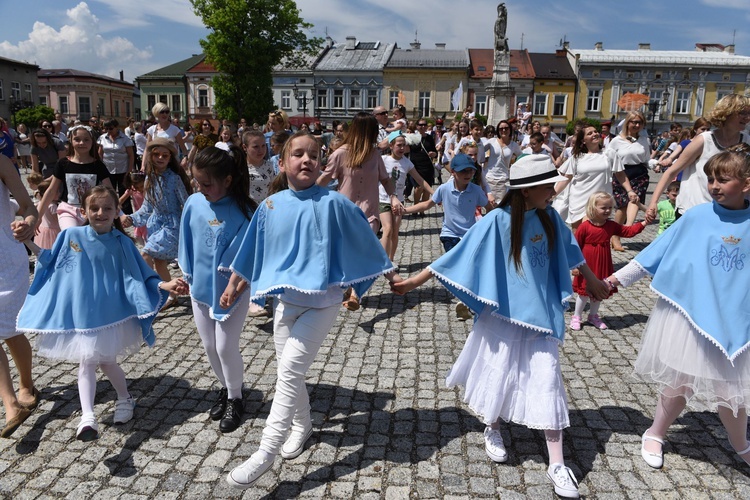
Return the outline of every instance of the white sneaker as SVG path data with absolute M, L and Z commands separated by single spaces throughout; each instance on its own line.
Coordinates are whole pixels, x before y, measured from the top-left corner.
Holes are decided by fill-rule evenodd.
M 313 432 L 312 426 L 311 428 L 301 431 L 293 429 L 288 438 L 281 448 L 281 456 L 285 459 L 293 459 L 299 456 L 303 452 L 305 444 L 311 436 Z
M 86 442 L 97 439 L 98 435 L 98 425 L 95 417 L 92 413 L 91 415 L 83 415 L 77 428 L 76 435 L 76 439 Z
M 264 461 L 257 457 L 254 453 L 249 459 L 239 466 L 233 469 L 228 475 L 226 479 L 231 486 L 240 489 L 246 489 L 250 487 L 266 472 L 272 467 L 274 460 L 270 459 Z
M 566 498 L 579 498 L 578 483 L 572 471 L 567 467 L 560 463 L 550 464 L 547 473 L 547 475 L 554 484 L 554 490 L 557 495 Z
M 508 456 L 501 434 L 499 430 L 486 427 L 484 431 L 485 450 L 489 458 L 498 463 L 503 463 L 507 461 Z
M 114 416 L 113 420 L 115 424 L 123 424 L 131 420 L 133 416 L 135 406 L 135 402 L 133 398 L 129 398 L 125 399 L 118 399 L 115 404 Z

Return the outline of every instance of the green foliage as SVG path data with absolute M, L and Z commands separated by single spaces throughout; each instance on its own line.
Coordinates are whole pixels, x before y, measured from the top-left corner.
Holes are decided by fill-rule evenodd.
M 200 43 L 208 60 L 220 74 L 212 82 L 216 99 L 215 110 L 220 117 L 235 121 L 240 117 L 248 118 L 252 121 L 264 122 L 266 114 L 274 108 L 272 89 L 272 69 L 284 59 L 293 65 L 301 65 L 304 55 L 317 53 L 323 41 L 319 38 L 308 38 L 305 31 L 313 26 L 303 21 L 295 2 L 291 0 L 191 0 L 195 12 L 211 32 Z
M 30 131 L 39 127 L 39 122 L 45 120 L 50 121 L 54 120 L 54 110 L 46 106 L 39 105 L 18 110 L 15 114 L 15 126 L 20 123 L 24 123 Z
M 568 136 L 573 134 L 574 132 L 575 123 L 580 120 L 586 123 L 595 127 L 597 131 L 601 132 L 601 122 L 598 120 L 590 118 L 584 118 L 577 118 L 570 121 L 566 126 L 566 133 Z

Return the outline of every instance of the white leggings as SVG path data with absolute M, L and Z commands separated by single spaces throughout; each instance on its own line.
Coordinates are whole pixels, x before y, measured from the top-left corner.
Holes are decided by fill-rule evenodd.
M 249 303 L 247 294 L 243 294 L 238 300 L 230 317 L 221 322 L 211 318 L 209 314 L 209 307 L 196 301 L 191 298 L 195 324 L 212 368 L 222 386 L 227 388 L 229 399 L 235 399 L 242 398 L 242 391 L 244 372 L 244 366 L 242 357 L 239 347 L 239 343 L 248 309 Z
M 277 456 L 291 427 L 301 430 L 311 428 L 309 397 L 305 385 L 305 375 L 314 360 L 340 309 L 339 303 L 323 308 L 312 308 L 293 305 L 277 299 L 274 317 L 274 337 L 277 359 L 277 380 L 273 402 L 262 435 L 260 450 Z
M 105 363 L 99 363 L 95 362 L 89 363 L 82 362 L 79 367 L 78 378 L 78 386 L 82 412 L 84 416 L 94 414 L 94 402 L 96 390 L 96 376 L 97 366 L 99 366 L 103 372 L 109 379 L 117 393 L 118 399 L 126 399 L 130 397 L 127 387 L 127 383 L 125 374 L 121 367 L 115 362 Z

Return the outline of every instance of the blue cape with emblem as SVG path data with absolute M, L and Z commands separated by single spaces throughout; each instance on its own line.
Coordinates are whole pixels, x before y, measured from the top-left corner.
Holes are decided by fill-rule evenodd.
M 650 288 L 679 310 L 698 331 L 712 342 L 732 361 L 750 345 L 750 314 L 747 309 L 750 302 L 750 269 L 745 270 L 747 257 L 750 253 L 750 208 L 739 210 L 729 210 L 714 202 L 695 206 L 688 210 L 636 257 L 635 261 L 654 277 Z
M 556 211 L 549 207 L 545 211 L 553 221 L 555 240 L 552 252 L 548 252 L 548 240 L 536 210 L 525 211 L 522 236 L 523 240 L 521 255 L 522 270 L 518 273 L 510 257 L 510 207 L 504 207 L 492 211 L 469 230 L 459 244 L 427 267 L 448 290 L 479 315 L 486 305 L 492 308 L 492 314 L 515 324 L 544 333 L 560 342 L 564 341 L 565 325 L 564 312 L 567 308 L 567 301 L 573 294 L 570 270 L 581 265 L 585 262 L 577 242 Z
M 359 296 L 364 295 L 377 277 L 394 269 L 361 209 L 341 194 L 315 185 L 302 191 L 286 190 L 273 195 L 263 202 L 255 213 L 239 250 L 230 268 L 250 284 L 251 300 L 263 305 L 265 296 L 270 294 L 283 295 L 285 288 L 308 294 L 325 294 L 330 286 L 338 285 L 343 289 L 351 286 Z
M 22 332 L 45 333 L 99 332 L 134 318 L 139 320 L 143 338 L 148 345 L 153 345 L 155 338 L 152 326 L 155 317 L 168 296 L 167 292 L 159 288 L 160 277 L 148 267 L 130 238 L 116 229 L 104 234 L 98 234 L 89 226 L 67 228 L 59 234 L 52 249 L 42 251 L 38 257 L 34 278 L 23 306 L 17 318 L 17 330 Z
M 228 309 L 222 308 L 219 303 L 220 298 L 228 283 L 230 272 L 229 268 L 239 248 L 250 222 L 231 197 L 227 196 L 214 203 L 208 201 L 203 194 L 197 193 L 189 197 L 183 209 L 181 220 L 178 260 L 181 269 L 191 287 L 190 292 L 193 299 L 209 307 L 210 318 L 220 321 L 228 318 L 238 301 Z

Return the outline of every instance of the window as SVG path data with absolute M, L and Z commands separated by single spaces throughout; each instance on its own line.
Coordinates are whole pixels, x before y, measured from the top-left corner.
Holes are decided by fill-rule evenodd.
M 487 95 L 477 95 L 475 98 L 475 103 L 474 110 L 476 114 L 486 116 L 487 114 Z
M 677 94 L 674 113 L 677 114 L 688 114 L 690 105 L 691 91 L 678 91 Z
M 591 112 L 597 112 L 601 111 L 601 105 L 602 89 L 589 89 L 588 91 L 586 107 L 586 111 Z
M 148 95 L 147 98 L 147 104 L 149 112 L 155 106 L 156 102 L 156 96 L 154 95 Z
M 553 99 L 553 116 L 563 116 L 565 115 L 567 95 L 555 95 Z
M 350 89 L 349 109 L 362 109 L 361 89 Z
M 533 114 L 537 116 L 543 116 L 547 115 L 547 94 L 534 94 L 534 105 Z
M 727 90 L 717 89 L 716 100 L 717 102 L 724 97 L 732 93 L 732 91 L 731 90 Z M 0 99 L 2 99 L 2 98 L 1 94 L 2 90 L 0 87 Z
M 209 106 L 208 95 L 208 88 L 204 87 L 198 89 L 198 107 L 200 107 L 204 108 Z
M 516 106 L 517 106 L 522 103 L 528 103 L 528 96 L 524 95 L 525 96 L 517 96 L 516 99 Z
M 392 109 L 398 106 L 399 104 L 399 91 L 395 90 L 391 90 L 390 92 L 389 90 L 389 108 Z
M 287 90 L 282 90 L 281 93 L 281 108 L 284 109 L 291 109 L 291 91 Z
M 172 95 L 171 98 L 171 111 L 174 112 L 179 112 L 182 110 L 181 101 L 181 96 L 179 95 Z
M 91 101 L 90 97 L 78 96 L 78 107 L 79 117 L 82 121 L 87 120 L 91 117 Z
M 426 92 L 420 91 L 419 96 L 418 106 L 419 112 L 418 117 L 425 117 L 430 115 L 431 101 L 431 92 L 427 91 Z
M 328 108 L 328 89 L 318 89 L 317 94 L 316 107 L 320 109 Z
M 2 80 L 0 80 L 0 100 L 4 100 L 4 95 L 3 84 Z
M 120 101 L 114 101 L 114 107 L 113 116 L 117 117 L 120 116 Z
M 131 115 L 131 106 L 130 102 L 126 101 L 125 104 L 125 115 L 126 117 L 130 117 Z
M 21 90 L 20 83 L 18 82 L 11 82 L 11 97 L 20 100 L 21 98 Z
M 344 93 L 343 89 L 334 89 L 333 92 L 333 108 L 343 108 L 344 106 Z
M 367 109 L 372 109 L 378 105 L 378 94 L 377 90 L 372 89 L 368 89 L 370 90 L 367 90 Z
M 45 96 L 40 96 L 39 101 L 40 101 L 40 105 L 45 106 L 47 106 L 47 97 Z
M 168 96 L 166 95 L 159 95 L 159 102 L 166 104 L 168 104 Z
M 58 106 L 58 111 L 63 115 L 67 115 L 69 112 L 68 96 L 59 96 L 58 99 L 59 99 Z
M 24 85 L 24 100 L 31 102 L 33 102 L 33 98 L 32 85 L 27 83 L 25 84 Z
M 100 98 L 98 99 L 97 112 L 97 116 L 98 114 L 100 118 L 102 114 L 106 114 L 105 103 L 105 102 L 104 98 Z

